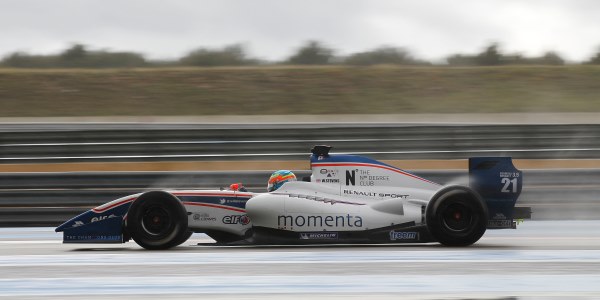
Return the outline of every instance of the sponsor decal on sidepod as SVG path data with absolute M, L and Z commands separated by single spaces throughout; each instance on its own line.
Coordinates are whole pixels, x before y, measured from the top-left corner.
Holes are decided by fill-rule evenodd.
M 390 230 L 389 236 L 391 241 L 400 240 L 416 240 L 417 238 L 417 232 L 410 232 L 396 231 L 392 230 L 391 232 Z
M 338 239 L 338 233 L 336 232 L 303 232 L 305 233 L 300 233 L 300 239 L 306 240 L 313 239 L 325 240 L 326 239 Z
M 193 217 L 194 220 L 205 221 L 214 221 L 218 220 L 214 217 L 212 217 L 207 213 L 201 213 L 197 214 L 194 214 Z
M 278 228 L 287 227 L 363 227 L 363 222 L 362 217 L 348 214 L 345 215 L 331 215 L 323 216 L 307 215 L 309 216 L 301 215 L 294 216 L 286 215 L 278 215 Z
M 246 215 L 229 215 L 223 217 L 222 222 L 225 224 L 237 224 L 246 225 L 250 223 L 250 220 L 248 216 Z
M 104 220 L 110 218 L 118 217 L 116 215 L 112 214 L 107 216 L 106 215 L 104 216 L 100 216 L 91 218 L 90 223 L 91 223 Z
M 224 205 L 227 204 L 233 204 L 246 203 L 248 199 L 229 199 L 221 198 L 220 200 L 219 198 L 219 203 Z

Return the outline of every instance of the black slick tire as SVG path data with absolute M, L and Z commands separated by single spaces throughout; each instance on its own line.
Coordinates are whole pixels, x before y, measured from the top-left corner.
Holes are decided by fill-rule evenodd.
M 137 244 L 146 249 L 153 250 L 160 250 L 172 248 L 186 241 L 192 233 L 188 230 L 188 220 L 185 208 L 178 198 L 169 193 L 162 191 L 152 191 L 143 194 L 134 201 L 129 208 L 127 216 L 127 229 L 132 238 Z
M 426 221 L 427 227 L 432 236 L 440 243 L 447 246 L 467 246 L 476 242 L 482 237 L 485 232 L 487 227 L 488 213 L 487 206 L 478 194 L 467 187 L 459 186 L 444 189 L 437 193 L 429 203 L 426 210 Z

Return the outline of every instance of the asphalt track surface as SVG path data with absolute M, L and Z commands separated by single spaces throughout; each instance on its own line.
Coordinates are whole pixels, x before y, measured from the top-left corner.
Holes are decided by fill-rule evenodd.
M 437 244 L 388 246 L 383 245 L 349 246 L 277 247 L 220 247 L 205 245 L 211 241 L 205 235 L 196 234 L 184 245 L 168 251 L 146 251 L 132 242 L 122 245 L 84 245 L 62 244 L 58 233 L 54 233 L 51 228 L 0 228 L 0 299 L 113 299 L 117 297 L 131 299 L 197 298 L 214 299 L 304 299 L 308 297 L 320 299 L 527 299 L 599 299 L 600 293 L 600 221 L 526 221 L 516 230 L 502 230 L 488 231 L 476 245 L 465 248 L 448 248 Z

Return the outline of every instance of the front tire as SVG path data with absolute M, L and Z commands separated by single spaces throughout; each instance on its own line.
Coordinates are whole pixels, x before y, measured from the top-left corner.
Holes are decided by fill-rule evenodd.
M 186 241 L 191 234 L 188 230 L 188 220 L 185 208 L 178 198 L 169 193 L 161 191 L 151 191 L 143 194 L 134 201 L 129 208 L 127 216 L 127 228 L 132 238 L 137 244 L 146 249 L 153 250 L 159 250 L 172 248 Z
M 437 193 L 429 203 L 426 210 L 426 218 L 427 228 L 435 239 L 440 243 L 447 246 L 467 246 L 476 242 L 482 237 L 486 230 L 487 226 L 488 213 L 487 206 L 478 194 L 466 187 L 459 186 L 445 189 Z

